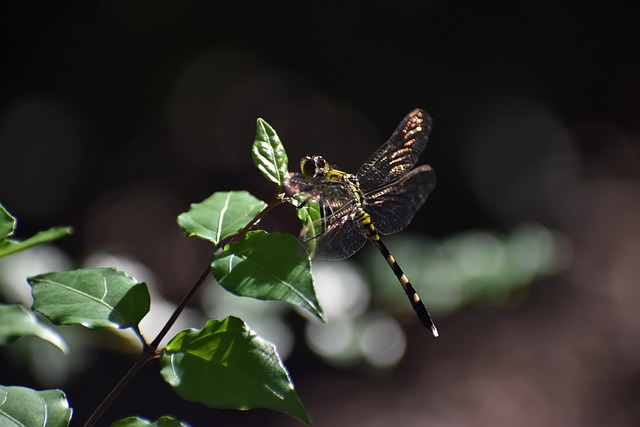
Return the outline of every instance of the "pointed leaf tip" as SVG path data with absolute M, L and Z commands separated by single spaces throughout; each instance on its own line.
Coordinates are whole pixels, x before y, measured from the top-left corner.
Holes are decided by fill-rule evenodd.
M 187 400 L 201 403 L 213 408 L 228 408 L 244 410 L 256 408 L 270 408 L 289 414 L 310 425 L 311 420 L 295 393 L 294 386 L 285 367 L 272 344 L 258 336 L 239 319 L 231 316 L 223 320 L 210 320 L 202 330 L 190 329 L 181 331 L 170 341 L 160 357 L 161 374 L 180 396 Z
M 0 304 L 0 345 L 12 342 L 23 336 L 33 335 L 49 342 L 60 349 L 63 353 L 68 351 L 68 346 L 62 337 L 52 328 L 40 322 L 37 316 L 31 312 L 29 312 L 19 304 Z
M 150 296 L 145 283 L 137 283 L 134 278 L 113 268 L 96 268 L 94 269 L 82 269 L 66 272 L 53 272 L 28 278 L 27 280 L 32 287 L 32 293 L 34 298 L 33 309 L 41 313 L 55 324 L 61 325 L 80 324 L 90 329 L 99 329 L 107 327 L 127 328 L 137 326 L 143 317 L 148 313 L 150 306 Z
M 255 165 L 268 180 L 280 186 L 284 184 L 288 170 L 288 157 L 279 137 L 274 129 L 263 119 L 259 118 L 256 125 L 256 133 L 252 149 L 252 158 Z
M 268 205 L 245 191 L 231 191 L 229 192 L 216 192 L 201 202 L 192 204 L 187 212 L 180 214 L 177 221 L 179 226 L 185 235 L 189 237 L 194 236 L 217 244 L 226 238 L 234 235 L 244 227 Z
M 300 306 L 324 322 L 325 318 L 315 292 L 310 261 L 304 245 L 293 236 L 285 233 L 269 233 L 260 230 L 247 233 L 242 240 L 229 244 L 225 249 L 214 253 L 212 264 L 212 272 L 218 283 L 233 294 L 265 300 L 283 301 Z

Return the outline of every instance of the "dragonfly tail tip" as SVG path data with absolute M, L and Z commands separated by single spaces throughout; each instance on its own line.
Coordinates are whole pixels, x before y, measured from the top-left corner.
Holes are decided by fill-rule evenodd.
M 431 331 L 434 337 L 439 337 L 439 334 L 437 328 L 432 323 L 431 327 Z

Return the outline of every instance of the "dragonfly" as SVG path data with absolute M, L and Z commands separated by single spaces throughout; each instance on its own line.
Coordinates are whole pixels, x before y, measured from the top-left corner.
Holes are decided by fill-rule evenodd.
M 315 258 L 333 260 L 345 259 L 359 251 L 368 240 L 378 248 L 397 278 L 422 324 L 437 338 L 438 331 L 426 307 L 408 278 L 383 241 L 381 236 L 399 232 L 409 224 L 435 186 L 435 172 L 428 164 L 414 167 L 427 144 L 432 124 L 432 118 L 422 109 L 415 109 L 404 117 L 389 139 L 364 162 L 355 175 L 338 169 L 320 156 L 304 156 L 300 162 L 300 172 L 289 172 L 283 188 L 289 198 L 303 200 L 296 205 L 301 207 L 310 202 L 317 204 L 321 216 L 303 229 L 300 236 L 313 243 Z M 310 228 L 314 233 L 309 237 Z

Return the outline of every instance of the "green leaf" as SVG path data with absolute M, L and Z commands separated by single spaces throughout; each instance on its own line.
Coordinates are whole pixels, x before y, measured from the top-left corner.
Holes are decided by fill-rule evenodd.
M 170 341 L 160 357 L 161 373 L 166 382 L 172 386 L 178 395 L 187 400 L 202 403 L 211 408 L 229 408 L 245 410 L 255 408 L 269 408 L 284 412 L 310 424 L 310 418 L 295 393 L 294 387 L 287 371 L 272 344 L 258 336 L 244 324 L 242 320 L 231 316 L 221 321 L 215 320 L 209 321 L 202 330 L 189 329 L 181 331 Z
M 310 267 L 310 261 L 304 245 L 293 236 L 283 233 L 269 233 L 259 230 L 247 233 L 242 240 L 227 245 L 224 250 L 216 251 L 211 266 L 214 277 L 225 289 L 234 294 L 258 299 L 283 301 L 298 305 L 311 313 L 323 322 L 324 320 L 322 309 L 316 297 Z
M 8 236 L 12 235 L 15 229 L 16 221 L 14 217 L 0 204 L 0 240 L 6 239 Z
M 41 313 L 55 324 L 61 325 L 80 324 L 90 329 L 100 329 L 106 327 L 128 328 L 136 326 L 149 310 L 151 300 L 145 283 L 136 283 L 135 279 L 113 268 L 99 268 L 97 269 L 83 269 L 66 272 L 54 272 L 28 278 L 27 280 L 32 287 L 32 293 L 34 298 L 33 309 Z
M 73 229 L 70 227 L 63 226 L 59 227 L 54 227 L 45 231 L 41 231 L 29 238 L 23 241 L 19 241 L 8 239 L 0 241 L 0 256 L 4 256 L 16 252 L 44 243 L 55 240 L 68 235 L 72 234 Z
M 115 422 L 109 427 L 189 427 L 189 425 L 181 421 L 169 416 L 161 416 L 158 420 L 154 422 L 138 417 L 129 417 Z
M 36 391 L 28 388 L 12 386 L 0 386 L 0 426 L 18 426 L 59 427 L 68 426 L 72 415 L 72 410 L 69 406 L 64 392 L 56 389 L 52 390 Z
M 31 335 L 36 336 L 58 347 L 61 351 L 65 352 L 69 349 L 61 336 L 53 329 L 39 322 L 36 316 L 25 310 L 20 304 L 11 304 L 7 305 L 3 304 L 0 307 L 0 346 L 14 341 L 23 336 Z
M 284 184 L 285 179 L 288 172 L 288 158 L 283 146 L 275 130 L 263 119 L 259 118 L 257 121 L 257 127 L 252 150 L 252 157 L 255 165 L 267 179 L 280 186 Z
M 322 227 L 320 207 L 316 199 L 307 199 L 307 203 L 301 206 L 296 209 L 296 214 L 300 220 L 303 226 L 301 234 L 302 239 L 304 240 L 310 253 L 310 258 L 314 257 L 317 239 L 316 238 L 323 232 Z
M 217 192 L 201 202 L 192 204 L 188 212 L 183 213 L 178 216 L 178 225 L 187 237 L 195 236 L 217 244 L 226 238 L 234 235 L 245 226 L 268 205 L 245 191 L 233 191 L 231 192 Z

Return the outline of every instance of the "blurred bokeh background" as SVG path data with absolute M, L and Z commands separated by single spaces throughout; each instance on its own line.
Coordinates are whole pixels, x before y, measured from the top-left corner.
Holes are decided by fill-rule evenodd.
M 436 189 L 408 229 L 385 240 L 429 306 L 442 336 L 434 340 L 419 324 L 382 257 L 369 247 L 347 262 L 316 265 L 317 286 L 330 320 L 328 326 L 315 325 L 287 307 L 231 297 L 210 282 L 182 318 L 181 327 L 201 327 L 207 318 L 236 313 L 280 348 L 301 398 L 318 426 L 636 426 L 640 424 L 640 167 L 638 136 L 640 120 L 640 25 L 633 5 L 449 1 L 300 3 L 283 6 L 272 2 L 115 1 L 3 5 L 0 81 L 0 202 L 19 219 L 18 239 L 55 225 L 73 225 L 76 234 L 56 244 L 9 257 L 0 266 L 2 300 L 30 302 L 24 276 L 50 271 L 101 265 L 117 266 L 151 285 L 155 308 L 143 328 L 150 340 L 209 259 L 209 245 L 180 235 L 175 217 L 215 191 L 245 189 L 267 201 L 275 190 L 254 167 L 249 155 L 258 116 L 276 128 L 289 154 L 292 170 L 304 154 L 321 154 L 344 170 L 353 171 L 388 137 L 405 114 L 419 106 L 435 118 L 431 141 L 420 162 L 431 164 L 439 174 Z M 61 328 L 73 351 L 65 357 L 49 344 L 24 338 L 1 352 L 0 384 L 64 389 L 74 409 L 74 425 L 81 425 L 133 361 L 136 349 L 125 337 Z M 276 412 L 215 410 L 180 400 L 161 380 L 151 362 L 105 415 L 104 424 L 125 416 L 171 414 L 195 426 L 238 425 L 293 426 L 299 422 Z M 261 223 L 265 229 L 296 233 L 299 226 L 292 209 L 282 206 Z

